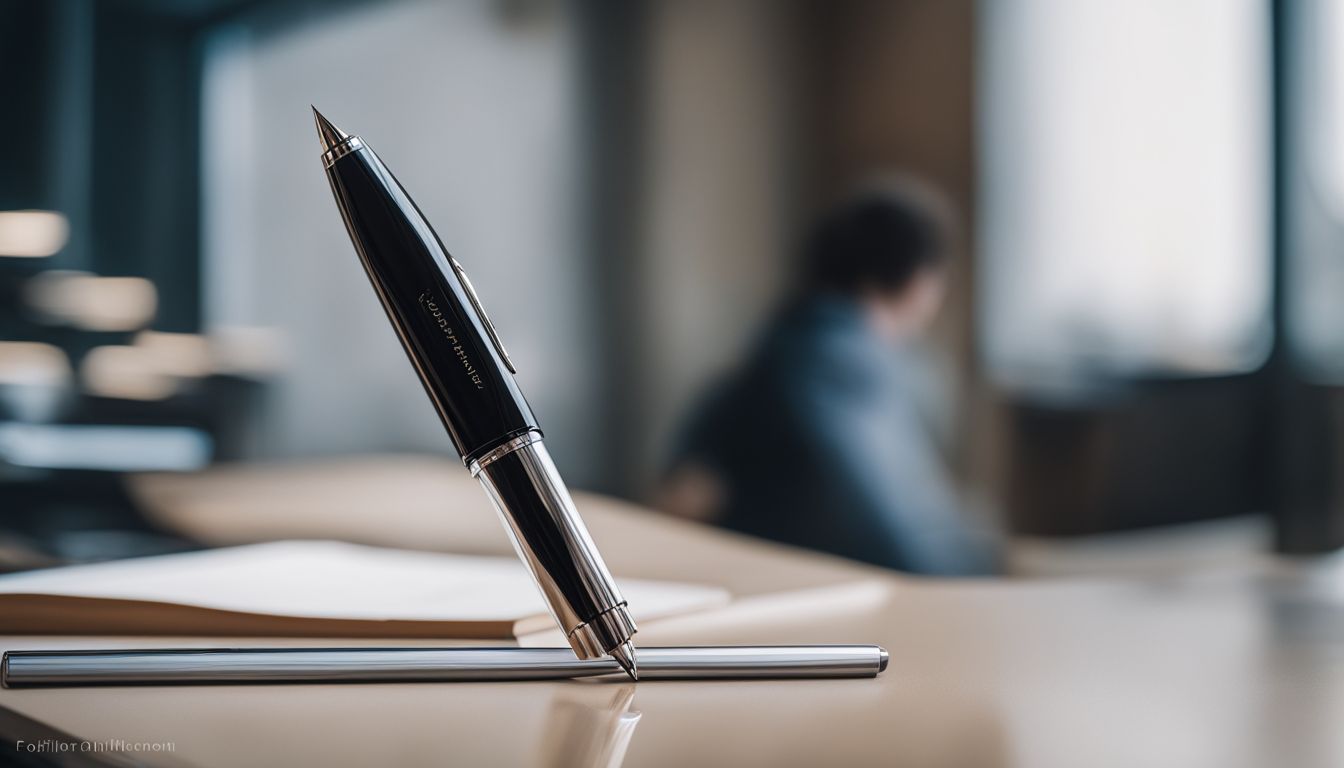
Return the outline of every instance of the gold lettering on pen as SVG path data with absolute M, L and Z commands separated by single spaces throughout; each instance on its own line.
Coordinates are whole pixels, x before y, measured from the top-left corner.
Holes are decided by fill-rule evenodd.
M 449 322 L 443 310 L 436 301 L 432 292 L 425 292 L 419 297 L 419 301 L 429 315 L 433 322 L 448 342 L 452 350 L 462 365 L 470 381 L 480 390 L 485 389 L 481 376 L 468 357 L 466 351 L 455 330 Z

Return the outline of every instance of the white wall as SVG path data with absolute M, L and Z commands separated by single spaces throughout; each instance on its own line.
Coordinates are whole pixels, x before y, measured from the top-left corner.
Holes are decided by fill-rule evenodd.
M 288 364 L 269 403 L 264 454 L 296 456 L 391 450 L 453 450 L 367 283 L 341 223 L 322 169 L 310 102 L 341 128 L 364 137 L 398 176 L 471 276 L 516 364 L 558 462 L 576 483 L 592 475 L 597 450 L 588 425 L 599 406 L 591 400 L 593 342 L 584 335 L 590 301 L 577 230 L 581 204 L 576 153 L 573 40 L 560 4 L 539 4 L 524 18 L 501 16 L 505 4 L 481 1 L 448 3 L 400 2 L 341 11 L 325 21 L 255 18 L 222 29 L 208 41 L 203 114 L 204 284 L 208 327 L 271 326 L 283 331 Z
M 791 89 L 799 84 L 787 82 L 788 30 L 781 23 L 779 9 L 771 0 L 749 0 L 727 3 L 710 0 L 668 0 L 651 6 L 645 147 L 646 190 L 640 216 L 643 269 L 637 286 L 647 339 L 640 347 L 641 465 L 650 473 L 662 462 L 679 424 L 706 385 L 741 359 L 789 278 L 786 212 L 797 162 L 789 156 L 788 121 Z M 654 478 L 648 473 L 636 479 L 636 487 L 649 488 Z

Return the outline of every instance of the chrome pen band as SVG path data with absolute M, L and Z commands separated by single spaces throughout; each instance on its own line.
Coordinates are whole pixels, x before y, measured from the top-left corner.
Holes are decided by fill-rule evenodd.
M 533 576 L 547 604 L 575 654 L 584 659 L 601 656 L 630 639 L 637 629 L 615 582 L 604 563 L 538 433 L 532 432 L 509 441 L 470 465 L 472 471 L 487 492 L 507 530 L 517 554 Z
M 628 611 L 627 604 L 622 602 L 567 633 L 566 639 L 579 657 L 587 659 L 601 657 L 609 650 L 628 639 L 638 631 Z
M 336 648 L 162 649 L 87 651 L 9 651 L 0 664 L 0 681 L 7 687 L 104 685 L 341 682 L 433 682 L 567 679 L 624 674 L 609 656 L 580 661 L 566 648 L 504 648 Z M 888 651 L 876 645 L 818 645 L 804 646 L 646 647 L 639 651 L 640 680 L 675 679 L 873 678 L 887 669 Z
M 321 156 L 324 168 L 330 168 L 336 161 L 345 156 L 366 147 L 358 136 L 350 136 L 333 146 Z
M 482 469 L 496 461 L 502 457 L 529 445 L 540 442 L 543 438 L 542 433 L 531 431 L 523 435 L 511 439 L 491 450 L 477 459 L 470 462 L 468 468 L 472 477 L 477 477 Z

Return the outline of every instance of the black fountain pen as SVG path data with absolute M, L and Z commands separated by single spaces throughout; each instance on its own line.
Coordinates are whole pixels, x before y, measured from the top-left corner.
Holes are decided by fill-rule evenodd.
M 518 554 L 530 571 L 575 654 L 583 660 L 609 655 L 633 678 L 637 679 L 636 651 L 630 637 L 637 631 L 626 604 L 604 563 L 542 441 L 542 433 L 513 376 L 515 370 L 461 265 L 450 255 L 412 200 L 375 153 L 359 138 L 339 130 L 314 109 L 327 175 L 346 228 L 374 289 L 465 465 L 486 489 L 508 531 Z

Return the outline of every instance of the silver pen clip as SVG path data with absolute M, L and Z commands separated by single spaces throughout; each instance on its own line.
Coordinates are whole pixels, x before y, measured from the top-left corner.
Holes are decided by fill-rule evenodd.
M 493 324 L 480 302 L 473 285 L 459 262 L 449 254 L 449 262 L 454 271 L 465 287 L 468 297 L 478 316 L 481 320 L 490 339 L 502 360 L 511 373 L 516 374 L 516 369 L 503 345 Z

